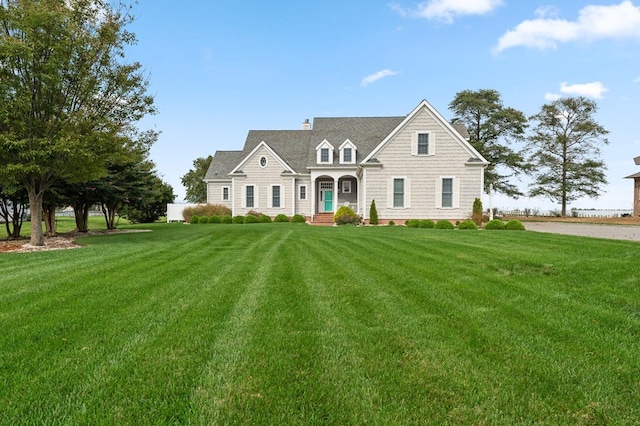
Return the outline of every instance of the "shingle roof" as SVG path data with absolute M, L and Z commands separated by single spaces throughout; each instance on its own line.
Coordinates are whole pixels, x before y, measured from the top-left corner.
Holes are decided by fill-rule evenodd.
M 243 158 L 242 151 L 216 151 L 204 178 L 205 180 L 214 179 L 224 179 L 228 178 L 228 175 L 232 170 Z

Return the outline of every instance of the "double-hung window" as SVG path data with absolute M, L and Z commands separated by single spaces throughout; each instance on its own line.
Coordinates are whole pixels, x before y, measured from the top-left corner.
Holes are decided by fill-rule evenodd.
M 279 185 L 276 185 L 272 186 L 272 207 L 274 208 L 278 208 L 281 206 L 280 197 L 280 191 L 281 187 Z
M 442 181 L 442 204 L 441 202 L 442 207 L 453 207 L 453 178 L 443 178 Z
M 418 135 L 417 150 L 417 154 L 420 155 L 428 155 L 429 153 L 429 134 L 427 133 L 419 133 Z
M 393 207 L 404 207 L 404 179 L 400 178 L 393 178 Z
M 302 200 L 306 200 L 307 194 L 307 189 L 306 185 L 300 185 L 299 188 L 299 199 Z
M 343 148 L 343 162 L 346 163 L 351 163 L 352 161 L 352 149 L 348 147 L 344 147 L 346 148 Z
M 329 161 L 329 149 L 327 148 L 321 148 L 320 153 L 320 162 L 323 163 L 328 163 Z
M 255 207 L 254 202 L 254 186 L 252 185 L 247 185 L 246 188 L 246 206 L 247 208 L 251 208 Z
M 227 201 L 230 199 L 229 188 L 230 187 L 224 186 L 226 187 L 222 187 L 222 199 L 223 201 Z

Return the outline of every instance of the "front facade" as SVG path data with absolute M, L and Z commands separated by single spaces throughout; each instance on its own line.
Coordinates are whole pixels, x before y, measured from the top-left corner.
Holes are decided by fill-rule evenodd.
M 313 222 L 315 217 L 324 213 L 334 213 L 341 205 L 347 205 L 367 220 L 371 203 L 375 199 L 379 219 L 383 222 L 390 220 L 423 219 L 462 219 L 470 216 L 474 199 L 482 197 L 484 169 L 489 163 L 469 143 L 463 135 L 467 131 L 451 125 L 426 101 L 422 101 L 409 115 L 400 117 L 316 118 L 312 125 L 305 121 L 302 130 L 280 131 L 250 131 L 242 151 L 216 151 L 204 180 L 207 184 L 207 203 L 227 205 L 236 216 L 253 211 L 272 216 L 301 214 Z

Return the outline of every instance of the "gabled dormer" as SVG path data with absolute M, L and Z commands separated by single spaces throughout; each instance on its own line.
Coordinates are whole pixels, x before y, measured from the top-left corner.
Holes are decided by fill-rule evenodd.
M 333 164 L 333 159 L 334 147 L 325 139 L 316 147 L 317 157 L 317 164 Z
M 340 160 L 340 164 L 356 164 L 356 159 L 357 149 L 355 145 L 347 138 L 339 147 Z

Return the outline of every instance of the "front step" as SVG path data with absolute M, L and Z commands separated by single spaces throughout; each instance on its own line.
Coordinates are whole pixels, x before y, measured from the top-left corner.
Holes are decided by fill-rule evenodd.
M 312 225 L 325 226 L 333 226 L 334 222 L 333 221 L 333 213 L 321 213 L 314 215 L 313 221 L 311 223 Z

